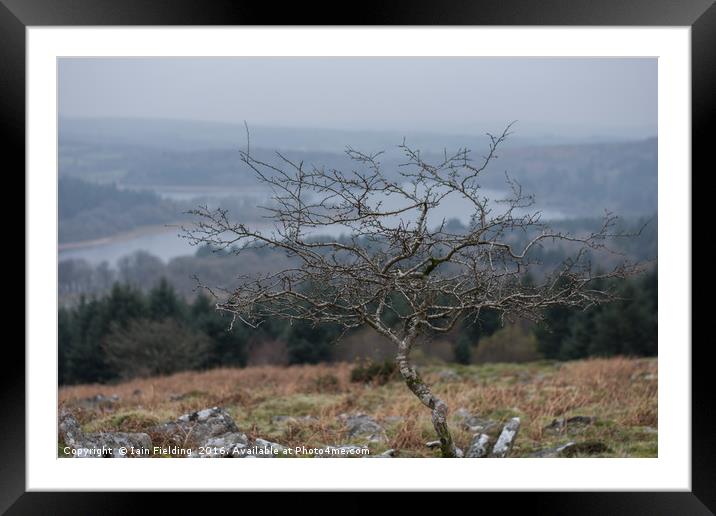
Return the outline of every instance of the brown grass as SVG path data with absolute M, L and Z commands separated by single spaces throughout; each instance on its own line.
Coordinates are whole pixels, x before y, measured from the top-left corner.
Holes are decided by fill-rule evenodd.
M 180 373 L 171 376 L 140 379 L 115 385 L 85 385 L 64 387 L 59 390 L 60 405 L 71 406 L 86 429 L 97 431 L 145 431 L 158 422 L 172 419 L 184 413 L 212 406 L 226 407 L 242 430 L 251 436 L 272 439 L 289 446 L 304 445 L 308 447 L 347 443 L 345 430 L 336 417 L 343 412 L 366 412 L 385 425 L 389 443 L 372 447 L 376 452 L 391 446 L 398 449 L 401 456 L 434 456 L 436 452 L 425 449 L 424 442 L 434 439 L 429 413 L 399 380 L 380 386 L 351 383 L 349 379 L 351 364 L 282 367 L 268 366 Z M 657 394 L 657 359 L 610 358 L 559 363 L 537 362 L 522 364 L 488 364 L 477 366 L 425 366 L 422 373 L 452 410 L 463 407 L 478 415 L 501 421 L 519 415 L 523 424 L 513 452 L 513 456 L 524 456 L 535 450 L 570 440 L 600 440 L 610 448 L 600 456 L 656 456 Z M 575 415 L 596 416 L 597 423 L 571 436 L 549 434 L 542 429 L 555 418 Z M 91 410 L 79 408 L 78 401 L 99 394 L 122 398 L 114 406 Z M 270 420 L 273 415 L 315 416 L 317 421 L 275 424 Z M 458 446 L 466 447 L 472 437 L 468 432 L 452 425 Z M 440 381 L 438 373 L 450 367 L 460 376 L 458 381 Z

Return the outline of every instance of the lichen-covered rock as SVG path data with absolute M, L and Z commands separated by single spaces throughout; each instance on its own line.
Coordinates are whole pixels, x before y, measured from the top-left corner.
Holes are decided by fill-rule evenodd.
M 79 424 L 74 416 L 68 411 L 63 409 L 59 414 L 58 427 L 60 438 L 66 445 L 74 447 L 79 447 L 81 442 L 84 438 L 84 434 Z
M 204 458 L 241 458 L 245 456 L 247 447 L 249 446 L 249 441 L 246 435 L 240 432 L 231 432 L 226 434 L 208 439 L 202 447 L 204 450 L 200 456 Z
M 556 447 L 540 450 L 530 455 L 530 457 L 547 458 L 573 457 L 577 455 L 593 455 L 607 452 L 609 449 L 607 445 L 600 441 L 587 441 L 583 442 L 569 442 Z
M 232 447 L 237 445 L 248 446 L 249 440 L 245 434 L 240 432 L 231 432 L 220 436 L 211 438 L 206 441 L 206 446 L 223 447 Z
M 346 425 L 349 438 L 362 438 L 372 442 L 381 442 L 387 440 L 383 427 L 368 415 L 361 413 L 356 414 L 342 414 L 337 417 Z
M 151 438 L 145 433 L 108 432 L 84 433 L 76 419 L 69 411 L 64 410 L 60 412 L 58 428 L 60 440 L 70 449 L 70 455 L 79 458 L 121 458 L 135 456 L 146 456 L 152 449 Z
M 461 408 L 455 411 L 454 417 L 457 422 L 463 429 L 473 433 L 485 433 L 490 434 L 497 431 L 499 427 L 498 422 L 472 414 L 465 408 Z
M 139 457 L 148 455 L 152 448 L 152 442 L 150 437 L 145 433 L 106 432 L 106 433 L 85 434 L 85 439 L 84 446 L 90 448 L 99 449 L 104 448 L 110 450 L 105 456 L 110 456 L 116 458 L 121 458 L 135 456 Z
M 284 446 L 261 439 L 256 439 L 252 444 L 246 435 L 240 432 L 233 432 L 208 439 L 205 444 L 193 451 L 189 456 L 192 458 L 273 458 L 284 451 Z
M 176 421 L 168 422 L 153 428 L 153 432 L 162 435 L 175 444 L 182 445 L 193 444 L 199 446 L 204 446 L 209 439 L 231 433 L 238 433 L 239 429 L 231 417 L 225 409 L 217 407 L 213 407 L 182 415 Z
M 506 456 L 511 449 L 517 436 L 520 426 L 520 420 L 517 416 L 508 421 L 503 428 L 493 449 L 492 456 L 501 458 Z
M 569 442 L 552 448 L 547 448 L 536 452 L 529 455 L 529 457 L 534 458 L 556 458 L 565 456 L 565 452 L 570 448 L 576 444 L 573 442 Z
M 475 435 L 465 455 L 466 458 L 481 458 L 486 456 L 488 452 L 488 448 L 489 436 L 486 434 L 475 434 Z
M 567 448 L 563 451 L 563 456 L 568 457 L 573 457 L 577 455 L 594 455 L 609 452 L 609 447 L 604 442 L 598 441 L 586 441 L 584 442 L 577 442 Z
M 259 438 L 255 439 L 254 447 L 258 453 L 254 453 L 255 456 L 261 458 L 274 458 L 283 453 L 285 449 L 283 445 L 273 442 L 269 441 Z
M 585 416 L 579 415 L 574 417 L 566 418 L 562 417 L 554 419 L 550 424 L 544 427 L 544 431 L 548 433 L 560 433 L 569 432 L 581 429 L 587 426 L 594 424 L 596 421 L 596 417 L 592 416 Z

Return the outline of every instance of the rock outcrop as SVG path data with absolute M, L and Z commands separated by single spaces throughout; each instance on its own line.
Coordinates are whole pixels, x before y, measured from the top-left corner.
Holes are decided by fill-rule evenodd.
M 496 431 L 499 426 L 498 422 L 470 413 L 466 408 L 461 408 L 455 411 L 454 417 L 456 421 L 463 429 L 473 433 L 483 433 L 490 434 Z
M 81 458 L 119 458 L 147 456 L 152 450 L 152 441 L 147 433 L 108 432 L 84 433 L 76 419 L 69 411 L 64 410 L 60 412 L 58 428 L 60 440 L 64 443 L 72 457 Z
M 482 458 L 488 455 L 488 450 L 489 436 L 486 434 L 475 434 L 475 435 L 465 455 L 466 458 Z
M 212 407 L 180 416 L 177 420 L 165 423 L 152 429 L 153 433 L 161 435 L 175 445 L 188 446 L 205 446 L 210 439 L 230 434 L 239 433 L 238 427 L 225 409 L 217 407 Z
M 544 431 L 548 433 L 562 433 L 575 431 L 591 425 L 596 422 L 596 417 L 592 416 L 585 416 L 580 415 L 568 418 L 562 417 L 554 419 L 550 424 L 544 427 Z
M 387 440 L 383 427 L 377 423 L 374 419 L 367 415 L 362 413 L 355 414 L 342 414 L 338 416 L 339 420 L 344 423 L 347 429 L 348 437 L 364 439 L 370 442 L 382 442 Z
M 520 426 L 520 420 L 517 416 L 508 421 L 503 428 L 493 449 L 492 454 L 493 457 L 504 458 L 509 452 L 511 450 L 518 433 Z
M 610 451 L 606 444 L 600 441 L 586 441 L 584 442 L 570 442 L 551 448 L 543 449 L 529 455 L 529 457 L 536 458 L 554 458 L 573 457 L 577 455 L 593 455 Z

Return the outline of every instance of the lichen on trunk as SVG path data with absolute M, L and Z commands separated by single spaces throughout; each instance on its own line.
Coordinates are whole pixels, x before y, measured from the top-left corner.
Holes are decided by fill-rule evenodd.
M 430 388 L 421 377 L 414 366 L 409 362 L 408 357 L 409 348 L 405 346 L 401 346 L 398 354 L 396 360 L 400 373 L 409 389 L 418 397 L 423 404 L 431 410 L 432 419 L 432 423 L 441 444 L 440 447 L 442 456 L 446 458 L 456 458 L 458 454 L 451 434 L 447 423 L 448 407 L 445 402 L 433 394 Z

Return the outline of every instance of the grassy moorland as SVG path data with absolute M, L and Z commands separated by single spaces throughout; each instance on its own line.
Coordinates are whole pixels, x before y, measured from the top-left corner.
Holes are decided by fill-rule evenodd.
M 134 380 L 114 385 L 85 385 L 62 387 L 59 392 L 59 403 L 74 413 L 85 431 L 148 432 L 156 445 L 157 436 L 152 435 L 151 427 L 189 412 L 215 406 L 226 408 L 241 430 L 252 438 L 260 437 L 288 446 L 318 447 L 350 443 L 338 414 L 362 412 L 369 415 L 385 428 L 387 442 L 369 444 L 372 454 L 394 447 L 398 457 L 437 457 L 439 452 L 427 448 L 424 443 L 435 439 L 428 412 L 397 378 L 382 385 L 350 382 L 351 363 L 327 365 L 282 367 L 268 366 L 180 373 L 169 376 Z M 501 423 L 514 416 L 520 416 L 522 425 L 510 457 L 525 457 L 539 450 L 567 442 L 604 443 L 595 451 L 580 452 L 575 456 L 620 457 L 657 457 L 657 359 L 610 358 L 563 362 L 536 362 L 524 364 L 444 365 L 425 366 L 421 369 L 424 376 L 454 412 L 461 408 L 485 418 Z M 593 416 L 595 422 L 578 428 L 556 431 L 545 429 L 556 417 Z M 452 427 L 458 447 L 466 448 L 473 435 L 454 421 Z M 88 407 L 81 400 L 98 395 L 119 397 L 117 402 Z M 274 416 L 315 416 L 311 418 L 278 418 Z

